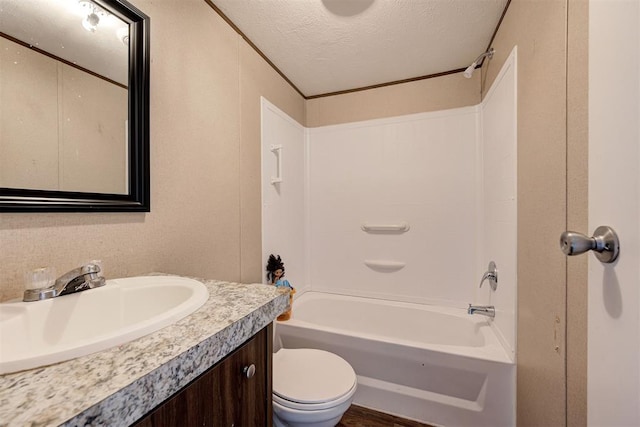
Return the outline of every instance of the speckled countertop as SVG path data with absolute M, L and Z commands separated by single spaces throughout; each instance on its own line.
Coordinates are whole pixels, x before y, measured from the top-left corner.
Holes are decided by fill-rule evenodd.
M 111 349 L 57 364 L 12 374 L 0 375 L 0 426 L 127 426 L 140 418 L 223 358 L 275 319 L 287 307 L 288 297 L 275 287 L 256 284 L 250 285 L 200 279 L 207 286 L 210 296 L 207 302 L 197 311 L 174 324 L 141 338 Z

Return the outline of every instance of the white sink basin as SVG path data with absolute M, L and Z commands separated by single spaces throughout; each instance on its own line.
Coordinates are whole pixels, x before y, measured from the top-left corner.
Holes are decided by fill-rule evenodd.
M 151 276 L 108 280 L 106 286 L 46 300 L 33 302 L 10 302 L 0 304 L 0 374 L 4 374 L 38 367 L 71 359 L 120 345 L 165 327 L 185 317 L 202 306 L 209 296 L 206 287 L 200 282 L 185 278 L 166 276 Z

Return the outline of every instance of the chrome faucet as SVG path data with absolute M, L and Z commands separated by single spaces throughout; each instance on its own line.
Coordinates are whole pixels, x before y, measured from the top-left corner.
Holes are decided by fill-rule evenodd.
M 469 315 L 478 314 L 486 316 L 491 318 L 495 318 L 495 307 L 493 306 L 476 306 L 469 304 L 468 310 L 467 311 Z
M 68 272 L 58 278 L 52 286 L 36 289 L 27 289 L 24 293 L 23 301 L 28 302 L 43 300 L 78 292 L 98 287 L 104 286 L 106 282 L 104 277 L 97 275 L 101 270 L 99 264 L 89 263 Z

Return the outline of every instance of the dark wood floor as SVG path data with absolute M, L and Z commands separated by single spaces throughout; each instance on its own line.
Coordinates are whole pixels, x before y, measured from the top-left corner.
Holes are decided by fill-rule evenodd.
M 354 405 L 352 405 L 342 418 L 340 422 L 336 427 L 430 427 L 428 424 L 424 424 L 419 422 L 405 419 Z

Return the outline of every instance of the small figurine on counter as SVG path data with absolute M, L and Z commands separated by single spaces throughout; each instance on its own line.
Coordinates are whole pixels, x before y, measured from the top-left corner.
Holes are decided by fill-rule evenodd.
M 286 311 L 276 318 L 281 321 L 288 320 L 291 316 L 291 308 L 295 291 L 295 290 L 288 280 L 283 279 L 285 272 L 285 268 L 280 256 L 275 257 L 272 253 L 269 257 L 266 268 L 267 274 L 267 278 L 272 285 L 281 288 L 288 288 L 289 292 L 289 305 Z

